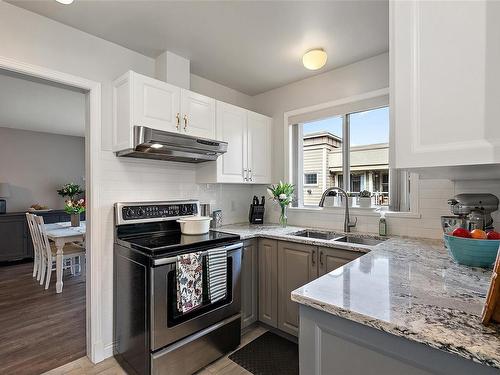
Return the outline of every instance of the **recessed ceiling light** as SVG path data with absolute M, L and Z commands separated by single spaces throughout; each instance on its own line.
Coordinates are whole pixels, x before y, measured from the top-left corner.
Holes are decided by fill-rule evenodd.
M 313 49 L 309 51 L 304 54 L 302 60 L 304 67 L 310 70 L 317 70 L 321 68 L 326 64 L 327 58 L 327 53 L 323 49 L 319 48 L 317 49 Z
M 58 2 L 65 5 L 69 5 L 69 4 L 73 3 L 74 0 L 55 0 Z

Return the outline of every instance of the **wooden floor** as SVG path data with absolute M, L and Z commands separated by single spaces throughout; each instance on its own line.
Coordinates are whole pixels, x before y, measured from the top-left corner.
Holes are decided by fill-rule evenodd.
M 126 375 L 126 373 L 112 357 L 96 365 L 94 365 L 85 357 L 45 373 L 44 375 Z M 228 354 L 200 371 L 197 375 L 250 375 L 252 374 L 228 358 Z M 267 331 L 268 330 L 258 325 L 254 325 L 242 337 L 241 343 L 240 347 L 244 346 Z
M 85 277 L 80 275 L 76 276 L 65 275 L 63 293 L 55 294 L 55 272 L 53 272 L 50 288 L 46 290 L 32 278 L 33 263 L 25 263 L 8 266 L 0 266 L 0 374 L 37 375 L 70 362 L 85 355 L 86 351 L 85 324 Z

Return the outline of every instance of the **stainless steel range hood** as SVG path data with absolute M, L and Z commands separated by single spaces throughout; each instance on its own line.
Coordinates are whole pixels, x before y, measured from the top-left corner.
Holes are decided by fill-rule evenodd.
M 134 126 L 134 135 L 133 148 L 115 152 L 118 157 L 128 157 L 154 159 L 195 163 L 216 160 L 218 156 L 226 152 L 228 144 L 225 142 L 200 138 L 174 132 L 161 131 L 142 126 Z

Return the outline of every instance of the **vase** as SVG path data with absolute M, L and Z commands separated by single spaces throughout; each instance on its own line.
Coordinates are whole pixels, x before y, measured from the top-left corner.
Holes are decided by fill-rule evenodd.
M 79 227 L 80 225 L 80 214 L 72 214 L 70 215 L 71 223 L 71 227 Z
M 287 225 L 287 216 L 286 211 L 287 207 L 286 205 L 282 205 L 281 208 L 281 212 L 280 216 L 279 221 L 282 227 L 285 228 Z

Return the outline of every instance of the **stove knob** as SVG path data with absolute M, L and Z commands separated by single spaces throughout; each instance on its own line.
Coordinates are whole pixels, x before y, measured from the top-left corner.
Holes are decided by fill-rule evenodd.
M 137 215 L 140 217 L 144 215 L 144 210 L 141 208 L 140 207 L 137 211 Z
M 184 216 L 185 215 L 188 213 L 188 207 L 186 205 L 182 205 L 181 208 L 181 212 Z
M 128 208 L 126 211 L 125 216 L 126 214 L 126 217 L 130 218 L 134 215 L 134 211 L 132 209 Z

